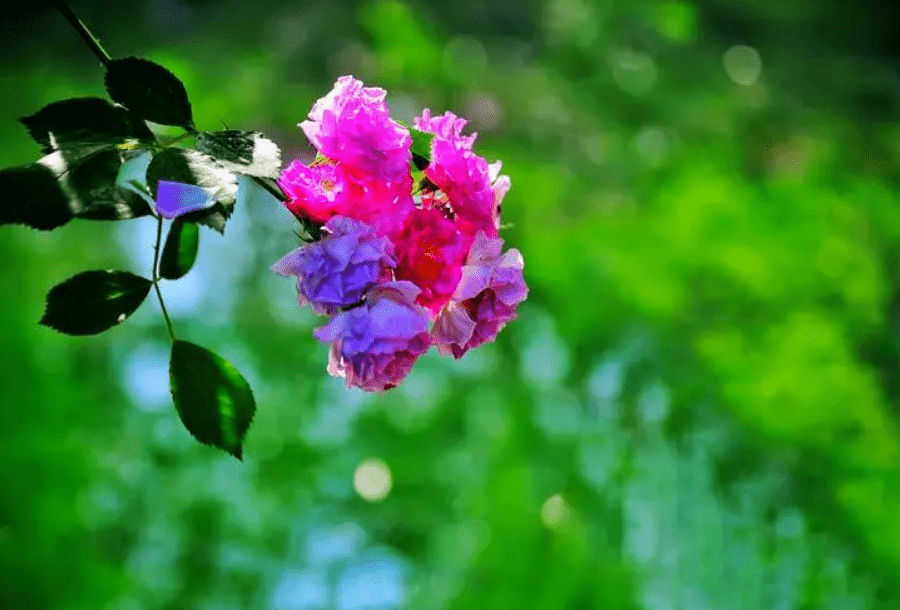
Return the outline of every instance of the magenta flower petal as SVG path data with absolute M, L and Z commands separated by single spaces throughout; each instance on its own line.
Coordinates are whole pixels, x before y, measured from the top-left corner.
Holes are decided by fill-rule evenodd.
M 298 301 L 331 318 L 313 334 L 330 345 L 328 373 L 344 378 L 347 385 L 379 393 L 395 386 L 407 376 L 416 359 L 435 343 L 441 352 L 458 358 L 477 345 L 494 340 L 502 326 L 516 317 L 516 307 L 527 295 L 521 254 L 514 248 L 503 253 L 503 242 L 499 237 L 501 203 L 511 186 L 510 178 L 501 174 L 501 162 L 489 163 L 473 151 L 476 134 L 463 134 L 467 121 L 449 112 L 434 117 L 426 108 L 414 123 L 417 129 L 433 134 L 430 165 L 423 171 L 427 179 L 414 184 L 410 169 L 412 141 L 408 130 L 390 118 L 383 89 L 369 87 L 350 76 L 342 76 L 328 94 L 317 101 L 300 127 L 317 150 L 316 160 L 309 166 L 295 160 L 281 174 L 277 182 L 287 197 L 284 205 L 301 220 L 322 224 L 322 239 L 294 250 L 271 267 L 276 273 L 297 279 Z
M 397 260 L 396 278 L 414 282 L 421 290 L 417 300 L 422 305 L 436 313 L 448 300 L 459 282 L 462 263 L 465 256 L 465 242 L 453 222 L 445 218 L 441 212 L 435 209 L 416 209 L 409 214 L 402 231 L 394 236 Z
M 412 140 L 408 130 L 391 119 L 385 100 L 386 93 L 383 89 L 363 87 L 362 82 L 349 76 L 340 77 L 331 92 L 316 102 L 309 114 L 309 119 L 298 124 L 314 146 L 325 156 L 345 165 L 355 173 L 389 183 L 401 181 L 409 174 Z
M 295 160 L 284 169 L 278 179 L 278 185 L 288 198 L 284 204 L 295 216 L 321 223 L 328 221 L 332 216 L 343 214 L 347 206 L 349 194 L 344 172 L 333 164 L 325 163 L 307 167 L 302 162 Z

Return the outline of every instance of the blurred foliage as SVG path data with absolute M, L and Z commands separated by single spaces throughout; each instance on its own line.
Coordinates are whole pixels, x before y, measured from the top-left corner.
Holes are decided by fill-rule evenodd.
M 199 128 L 258 129 L 282 145 L 286 159 L 311 153 L 296 125 L 342 73 L 388 89 L 395 116 L 407 121 L 424 107 L 469 117 L 483 156 L 501 160 L 514 185 L 504 204 L 506 241 L 523 252 L 532 295 L 500 339 L 457 362 L 428 354 L 401 388 L 379 397 L 350 392 L 325 374 L 326 350 L 309 333 L 318 322 L 295 304 L 294 287 L 267 268 L 294 245 L 292 217 L 261 192 L 240 202 L 224 237 L 206 231 L 195 269 L 164 287 L 180 336 L 220 352 L 247 375 L 259 405 L 241 463 L 193 443 L 179 424 L 166 388 L 166 330 L 150 302 L 114 332 L 84 339 L 60 336 L 38 325 L 47 288 L 84 268 L 149 269 L 154 222 L 74 223 L 52 234 L 5 226 L 0 236 L 3 346 L 0 430 L 0 597 L 9 608 L 111 609 L 228 608 L 392 608 L 891 609 L 900 607 L 900 306 L 900 92 L 890 10 L 884 4 L 715 0 L 456 2 L 373 0 L 352 3 L 222 2 L 121 2 L 115 13 L 101 3 L 72 3 L 114 56 L 143 55 L 166 66 L 187 84 Z M 19 8 L 4 16 L 0 166 L 31 162 L 38 150 L 15 119 L 61 97 L 102 94 L 102 71 L 65 22 L 49 9 Z M 383 467 L 357 470 L 372 457 Z

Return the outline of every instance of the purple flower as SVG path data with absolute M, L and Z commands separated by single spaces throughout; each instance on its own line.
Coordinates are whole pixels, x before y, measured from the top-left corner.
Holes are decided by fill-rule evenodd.
M 299 247 L 272 266 L 272 270 L 281 275 L 297 277 L 298 299 L 301 306 L 308 301 L 318 314 L 333 314 L 341 308 L 355 304 L 362 300 L 364 294 L 377 283 L 387 269 L 395 265 L 392 253 L 392 247 L 388 239 L 375 236 L 369 226 L 361 222 L 340 216 L 335 216 L 323 227 L 328 236 L 316 242 Z
M 428 330 L 429 316 L 425 309 L 414 303 L 419 290 L 413 283 L 406 281 L 393 281 L 380 284 L 370 290 L 363 305 L 337 314 L 329 323 L 315 330 L 315 335 L 319 340 L 332 343 L 329 359 L 328 371 L 331 375 L 345 378 L 347 387 L 355 386 L 367 391 L 379 392 L 395 387 L 409 372 L 417 358 L 429 349 L 431 342 Z
M 392 183 L 402 181 L 409 173 L 412 140 L 408 130 L 390 118 L 389 110 L 385 102 L 386 93 L 383 89 L 363 87 L 363 83 L 350 76 L 340 77 L 331 92 L 316 102 L 309 114 L 309 119 L 298 124 L 314 146 L 326 157 L 343 164 L 356 173 L 367 178 Z
M 524 262 L 518 250 L 512 249 L 501 255 L 503 241 L 499 238 L 489 238 L 483 233 L 477 233 L 459 283 L 450 301 L 440 313 L 436 319 L 433 331 L 434 340 L 441 354 L 451 354 L 458 359 L 468 350 L 483 343 L 493 341 L 505 324 L 516 317 L 516 306 L 526 298 L 528 291 L 522 272 Z

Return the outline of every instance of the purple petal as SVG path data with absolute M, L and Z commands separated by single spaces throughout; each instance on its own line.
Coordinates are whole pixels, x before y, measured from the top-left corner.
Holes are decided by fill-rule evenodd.
M 302 272 L 304 264 L 308 257 L 308 248 L 305 246 L 301 246 L 286 255 L 270 267 L 273 272 L 285 277 L 296 276 L 300 276 Z
M 210 208 L 215 204 L 215 200 L 208 191 L 196 185 L 170 181 L 160 180 L 157 189 L 157 196 L 155 206 L 157 212 L 166 219 L 171 219 L 187 213 Z
M 338 338 L 344 330 L 346 321 L 346 314 L 339 314 L 333 318 L 325 325 L 315 329 L 313 335 L 319 340 L 325 342 L 331 342 Z

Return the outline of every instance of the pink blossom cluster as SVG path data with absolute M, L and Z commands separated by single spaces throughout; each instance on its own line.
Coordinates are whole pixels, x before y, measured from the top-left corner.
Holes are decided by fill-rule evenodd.
M 408 374 L 417 358 L 434 345 L 442 353 L 459 358 L 475 346 L 493 341 L 506 323 L 515 318 L 517 305 L 527 297 L 521 254 L 513 248 L 504 252 L 499 232 L 500 203 L 511 186 L 509 178 L 500 174 L 501 163 L 490 164 L 472 151 L 476 135 L 461 135 L 467 121 L 449 112 L 433 117 L 427 109 L 415 121 L 415 129 L 432 135 L 429 165 L 421 172 L 414 171 L 411 130 L 391 119 L 383 89 L 367 87 L 350 76 L 340 77 L 330 93 L 316 102 L 307 119 L 299 125 L 319 153 L 310 165 L 295 159 L 281 174 L 278 183 L 286 197 L 285 205 L 297 218 L 321 228 L 321 239 L 298 247 L 272 267 L 278 274 L 296 278 L 299 302 L 331 318 L 313 334 L 331 345 L 328 372 L 365 391 L 383 391 L 396 386 Z

